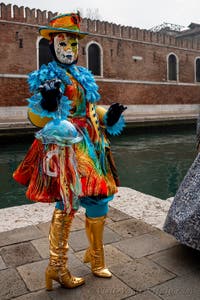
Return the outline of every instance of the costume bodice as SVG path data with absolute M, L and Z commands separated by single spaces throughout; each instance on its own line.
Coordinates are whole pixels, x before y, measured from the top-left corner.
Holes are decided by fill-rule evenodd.
M 69 77 L 72 84 L 66 86 L 65 93 L 64 93 L 68 98 L 71 102 L 70 116 L 73 117 L 85 117 L 86 115 L 86 100 L 84 88 L 81 85 L 71 74 L 67 73 L 67 74 Z

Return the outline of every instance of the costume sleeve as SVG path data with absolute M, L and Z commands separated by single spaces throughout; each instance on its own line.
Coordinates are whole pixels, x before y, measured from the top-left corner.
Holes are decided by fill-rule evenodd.
M 112 126 L 108 126 L 107 123 L 107 109 L 106 109 L 102 106 L 98 105 L 97 107 L 96 105 L 96 112 L 99 118 L 100 124 L 102 126 L 106 129 L 109 134 L 113 135 L 117 135 L 121 134 L 122 131 L 125 126 L 125 121 L 123 116 L 121 115 L 118 121 Z

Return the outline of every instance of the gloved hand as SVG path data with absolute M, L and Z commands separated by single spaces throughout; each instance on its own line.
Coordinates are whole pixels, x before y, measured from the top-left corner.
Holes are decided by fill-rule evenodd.
M 120 117 L 123 112 L 124 111 L 128 108 L 124 106 L 123 105 L 118 103 L 113 103 L 115 104 L 112 104 L 109 108 L 107 112 L 107 125 L 109 126 L 113 126 L 118 121 Z
M 62 96 L 62 92 L 60 88 L 61 84 L 61 80 L 57 79 L 53 79 L 51 80 L 47 80 L 44 84 L 39 87 L 39 90 L 43 98 L 42 97 L 41 103 L 40 103 L 43 109 L 49 111 L 49 112 L 53 112 L 57 110 L 58 108 L 59 103 L 60 99 Z

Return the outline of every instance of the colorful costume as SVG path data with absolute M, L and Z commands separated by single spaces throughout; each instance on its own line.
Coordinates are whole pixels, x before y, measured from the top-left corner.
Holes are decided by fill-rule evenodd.
M 81 32 L 79 27 L 80 21 L 80 15 L 75 13 L 60 15 L 51 20 L 50 26 L 40 28 L 40 34 L 50 41 L 50 48 L 55 61 L 43 66 L 37 71 L 32 72 L 28 79 L 30 90 L 34 94 L 29 100 L 29 118 L 33 124 L 41 128 L 36 134 L 36 138 L 24 159 L 14 173 L 15 180 L 27 186 L 26 197 L 33 201 L 48 202 L 57 202 L 50 230 L 50 262 L 46 272 L 46 283 L 47 289 L 52 289 L 52 280 L 56 280 L 66 287 L 71 288 L 84 283 L 84 279 L 75 277 L 71 275 L 65 265 L 67 260 L 66 253 L 68 247 L 67 243 L 72 219 L 80 204 L 86 208 L 86 231 L 90 245 L 86 252 L 84 262 L 91 262 L 92 271 L 96 276 L 105 277 L 111 277 L 109 270 L 105 267 L 103 249 L 103 230 L 109 202 L 117 191 L 118 178 L 109 143 L 107 132 L 114 135 L 119 134 L 124 126 L 124 120 L 121 114 L 126 108 L 118 104 L 112 105 L 108 111 L 96 104 L 99 99 L 98 87 L 90 71 L 85 68 L 76 66 L 78 49 L 78 38 L 84 37 L 86 33 Z

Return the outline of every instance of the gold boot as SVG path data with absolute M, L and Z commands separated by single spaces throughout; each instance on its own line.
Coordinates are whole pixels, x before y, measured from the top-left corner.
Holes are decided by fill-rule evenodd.
M 85 222 L 85 228 L 87 237 L 90 245 L 92 244 L 91 237 L 89 222 L 87 217 L 86 215 Z M 91 261 L 91 259 L 90 246 L 86 251 L 84 257 L 83 261 L 85 262 L 83 263 L 87 263 Z
M 103 236 L 104 226 L 106 217 L 105 216 L 96 218 L 88 218 L 86 215 L 86 231 L 90 244 L 90 246 L 86 251 L 84 259 L 84 262 L 89 262 L 91 263 L 91 267 L 93 274 L 99 277 L 110 278 L 112 275 L 105 265 L 104 258 Z
M 66 215 L 66 213 L 59 209 L 55 209 L 54 212 L 51 224 L 49 236 L 50 246 L 50 257 L 49 264 L 46 270 L 46 290 L 52 290 L 52 281 L 54 280 L 60 283 L 62 287 L 69 288 L 74 288 L 81 285 L 85 282 L 83 278 L 80 278 L 72 276 L 66 266 L 67 258 L 68 243 L 68 239 L 70 231 L 71 224 L 73 219 L 73 217 Z

